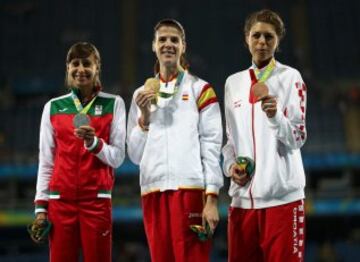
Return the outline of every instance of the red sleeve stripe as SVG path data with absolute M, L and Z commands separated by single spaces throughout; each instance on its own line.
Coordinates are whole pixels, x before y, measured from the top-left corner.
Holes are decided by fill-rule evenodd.
M 205 84 L 207 85 L 204 85 L 198 99 L 199 102 L 199 100 L 203 95 L 209 88 L 212 88 L 210 84 Z
M 207 84 L 203 87 L 203 88 L 197 100 L 197 103 L 199 111 L 200 111 L 207 106 L 212 103 L 217 102 L 217 98 L 214 90 L 211 85 Z
M 199 111 L 200 111 L 209 105 L 213 103 L 219 102 L 218 101 L 216 97 L 215 97 L 213 98 L 212 98 L 208 100 L 199 107 Z

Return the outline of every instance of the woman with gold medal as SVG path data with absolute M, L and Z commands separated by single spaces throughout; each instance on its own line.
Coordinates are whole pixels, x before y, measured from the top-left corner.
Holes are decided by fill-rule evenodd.
M 152 261 L 209 261 L 210 249 L 211 242 L 210 238 L 218 223 L 219 217 L 217 206 L 217 196 L 223 184 L 221 169 L 219 163 L 222 140 L 222 128 L 220 110 L 213 88 L 205 81 L 187 72 L 188 65 L 184 57 L 186 48 L 185 31 L 180 23 L 172 19 L 163 19 L 155 27 L 152 48 L 157 58 L 155 69 L 155 77 L 148 79 L 143 86 L 135 91 L 129 114 L 127 143 L 129 157 L 135 163 L 140 165 L 140 182 L 142 198 L 142 206 L 145 229 Z
M 229 76 L 225 85 L 225 110 L 227 134 L 227 142 L 223 149 L 224 161 L 223 169 L 226 176 L 231 178 L 229 194 L 232 198 L 228 221 L 228 261 L 303 261 L 304 257 L 305 233 L 304 197 L 305 177 L 300 150 L 306 139 L 305 117 L 306 109 L 306 87 L 299 72 L 290 66 L 284 65 L 275 59 L 274 55 L 285 32 L 284 25 L 279 15 L 270 10 L 261 10 L 250 15 L 246 20 L 244 30 L 246 43 L 252 56 L 252 66 L 248 69 Z
M 72 262 L 79 261 L 80 251 L 84 262 L 111 261 L 112 245 L 112 236 L 111 193 L 114 182 L 114 169 L 120 166 L 125 156 L 126 117 L 124 103 L 121 97 L 103 92 L 100 80 L 101 63 L 100 54 L 95 46 L 86 42 L 80 42 L 75 44 L 69 49 L 66 60 L 66 86 L 70 89 L 68 94 L 52 99 L 45 105 L 42 116 L 40 130 L 39 163 L 35 201 L 35 219 L 29 230 L 32 238 L 36 243 L 44 242 L 49 233 L 50 261 L 55 262 Z

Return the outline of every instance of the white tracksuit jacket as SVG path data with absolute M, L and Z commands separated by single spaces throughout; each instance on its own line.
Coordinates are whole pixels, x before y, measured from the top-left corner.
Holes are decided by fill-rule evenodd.
M 220 159 L 222 140 L 222 127 L 220 109 L 214 92 L 211 86 L 204 81 L 190 74 L 186 71 L 177 93 L 167 107 L 158 109 L 151 113 L 149 132 L 144 132 L 138 124 L 138 119 L 141 115 L 140 110 L 135 102 L 135 98 L 144 85 L 135 91 L 129 113 L 127 142 L 129 158 L 136 164 L 140 164 L 140 183 L 142 195 L 150 192 L 193 188 L 205 189 L 207 193 L 218 193 L 223 184 L 223 178 L 220 163 Z
M 257 80 L 249 74 L 254 67 L 229 76 L 225 85 L 225 111 L 227 134 L 227 142 L 223 149 L 224 162 L 223 167 L 226 176 L 230 176 L 229 168 L 238 156 L 246 156 L 255 160 L 256 168 L 253 178 L 244 187 L 240 187 L 232 181 L 229 190 L 229 194 L 232 198 L 231 206 L 245 208 L 263 208 L 285 204 L 304 198 L 305 177 L 300 150 L 306 139 L 305 117 L 306 109 L 306 87 L 299 72 L 295 69 L 277 62 L 272 73 L 265 83 L 269 89 L 269 94 L 277 97 L 277 112 L 275 116 L 269 119 L 261 108 L 261 101 L 251 105 L 249 101 L 251 83 Z

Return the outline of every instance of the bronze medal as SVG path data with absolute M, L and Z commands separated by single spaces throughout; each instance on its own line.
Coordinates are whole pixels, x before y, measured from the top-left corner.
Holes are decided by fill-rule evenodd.
M 261 100 L 265 97 L 269 95 L 269 90 L 267 86 L 263 83 L 259 83 L 259 82 L 252 87 L 254 98 L 255 96 L 255 101 L 257 102 Z

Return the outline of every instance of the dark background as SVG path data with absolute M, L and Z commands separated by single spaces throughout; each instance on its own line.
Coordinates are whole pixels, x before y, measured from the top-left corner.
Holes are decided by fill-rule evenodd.
M 243 24 L 248 13 L 264 8 L 269 8 L 279 12 L 286 25 L 287 33 L 276 56 L 279 61 L 297 68 L 301 73 L 308 87 L 308 101 L 307 118 L 308 140 L 302 150 L 307 179 L 307 226 L 306 261 L 360 261 L 360 81 L 359 16 L 360 2 L 355 0 L 314 1 L 306 0 L 267 0 L 208 0 L 156 1 L 126 0 L 88 1 L 0 0 L 0 261 L 47 261 L 47 246 L 38 247 L 32 244 L 26 232 L 26 225 L 32 221 L 37 165 L 39 127 L 42 107 L 49 98 L 66 93 L 63 86 L 65 71 L 65 58 L 68 48 L 77 41 L 88 41 L 97 45 L 102 57 L 102 80 L 105 91 L 122 95 L 128 108 L 134 90 L 152 75 L 154 58 L 151 48 L 154 26 L 159 19 L 170 17 L 179 20 L 186 29 L 187 55 L 191 65 L 190 71 L 213 84 L 222 105 L 224 83 L 227 76 L 250 66 L 250 57 L 244 45 Z M 118 170 L 113 202 L 114 206 L 114 261 L 149 261 L 139 202 L 138 169 L 127 159 Z M 214 238 L 213 261 L 227 261 L 226 231 L 228 198 L 227 191 L 229 181 L 227 179 L 220 195 L 221 222 Z

